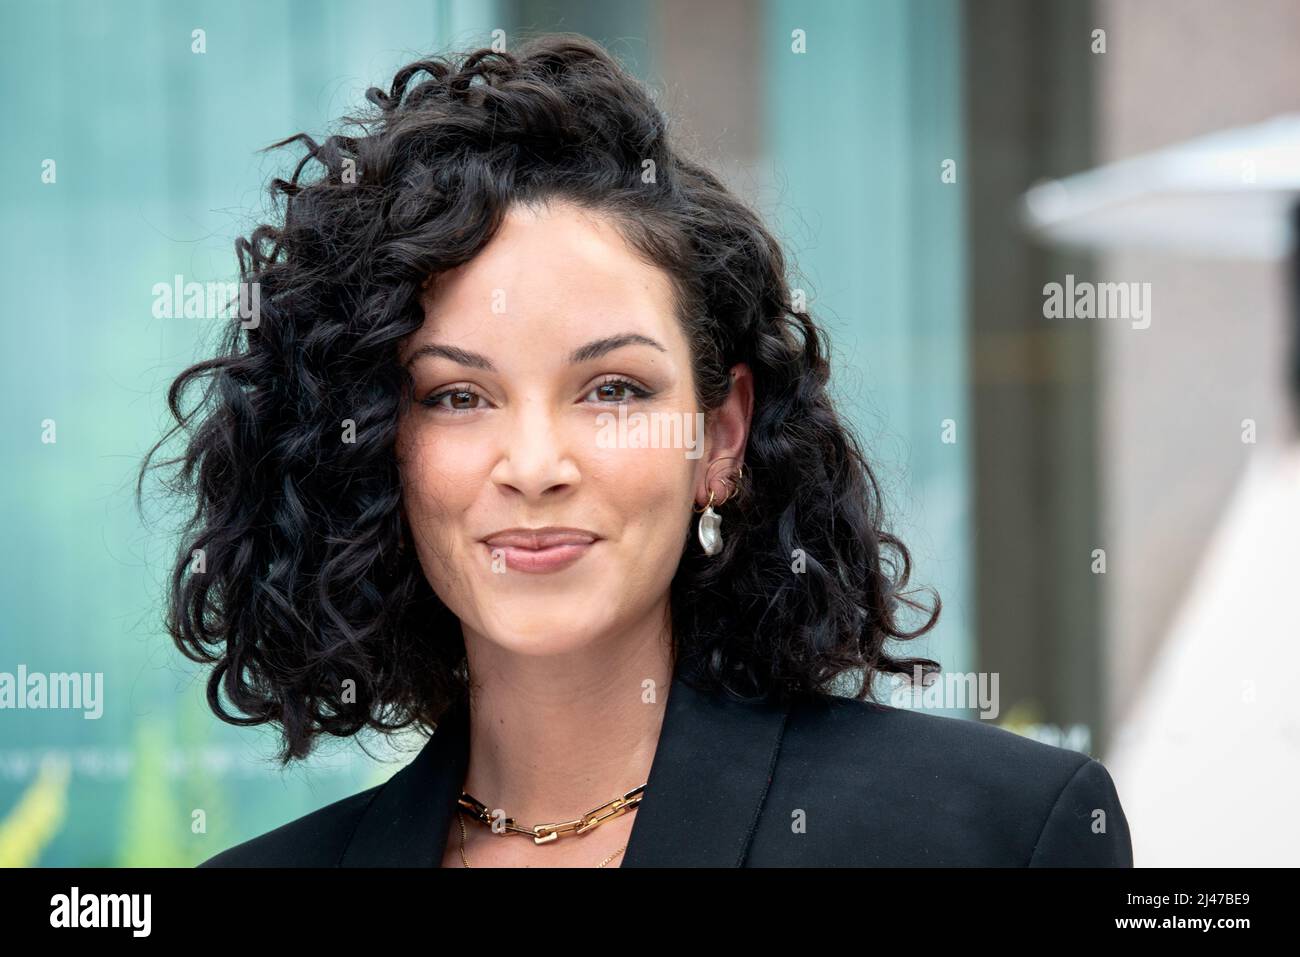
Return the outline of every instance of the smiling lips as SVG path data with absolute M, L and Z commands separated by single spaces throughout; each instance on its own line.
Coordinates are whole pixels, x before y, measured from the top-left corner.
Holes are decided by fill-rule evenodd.
M 571 564 L 587 552 L 599 538 L 592 532 L 571 528 L 547 527 L 535 529 L 515 528 L 494 533 L 482 540 L 493 555 L 500 552 L 510 569 L 525 572 L 549 572 L 558 570 Z

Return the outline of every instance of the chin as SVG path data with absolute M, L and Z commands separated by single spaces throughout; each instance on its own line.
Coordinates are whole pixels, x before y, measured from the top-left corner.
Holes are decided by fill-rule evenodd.
M 549 600 L 546 607 L 538 607 L 497 616 L 482 624 L 481 633 L 492 644 L 520 655 L 533 656 L 555 656 L 582 652 L 594 643 L 613 626 L 613 622 L 585 621 L 575 617 L 573 604 Z

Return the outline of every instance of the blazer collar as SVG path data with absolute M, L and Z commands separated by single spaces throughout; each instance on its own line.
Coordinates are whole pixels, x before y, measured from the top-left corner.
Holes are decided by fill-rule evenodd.
M 662 728 L 642 801 L 633 814 L 633 827 L 620 867 L 738 867 L 743 864 L 773 772 L 789 708 L 770 701 L 740 701 L 699 691 L 684 682 L 679 666 L 671 682 Z M 468 701 L 464 699 L 446 714 L 416 758 L 379 790 L 359 822 L 340 864 L 345 867 L 439 867 L 455 817 L 468 760 L 469 740 Z

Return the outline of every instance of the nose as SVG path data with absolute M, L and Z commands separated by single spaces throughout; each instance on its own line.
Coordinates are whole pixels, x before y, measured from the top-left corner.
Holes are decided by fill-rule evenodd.
M 572 453 L 571 443 L 574 438 L 544 401 L 526 400 L 516 405 L 506 419 L 500 438 L 499 456 L 491 472 L 491 478 L 499 486 L 529 498 L 539 498 L 577 486 L 581 475 Z

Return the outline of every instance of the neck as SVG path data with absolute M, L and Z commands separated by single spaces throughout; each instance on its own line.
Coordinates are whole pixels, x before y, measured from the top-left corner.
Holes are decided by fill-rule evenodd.
M 549 656 L 520 655 L 465 628 L 465 640 L 471 680 L 469 761 L 464 789 L 492 811 L 499 808 L 521 825 L 566 821 L 646 783 L 658 741 L 673 670 L 671 632 L 661 611 L 632 628 L 568 654 Z

